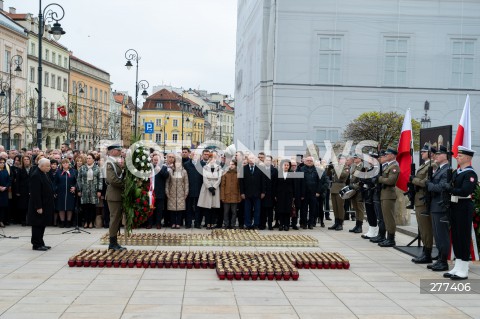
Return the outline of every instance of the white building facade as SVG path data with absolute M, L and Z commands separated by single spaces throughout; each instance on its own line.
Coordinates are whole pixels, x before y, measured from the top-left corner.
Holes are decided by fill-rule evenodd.
M 238 11 L 235 108 L 235 139 L 250 148 L 260 150 L 270 144 L 274 150 L 279 140 L 311 140 L 317 144 L 323 144 L 323 140 L 340 141 L 346 125 L 361 114 L 370 111 L 395 111 L 402 114 L 410 107 L 413 118 L 419 120 L 423 115 L 424 101 L 429 100 L 431 126 L 453 125 L 454 137 L 464 104 L 466 95 L 470 93 L 471 105 L 473 148 L 480 151 L 480 128 L 473 123 L 480 123 L 480 1 L 428 0 L 372 0 L 366 1 L 344 0 L 238 0 Z M 297 150 L 305 150 L 305 144 Z

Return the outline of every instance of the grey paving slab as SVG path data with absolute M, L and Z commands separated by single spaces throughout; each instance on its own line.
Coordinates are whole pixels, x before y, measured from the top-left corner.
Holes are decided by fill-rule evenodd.
M 426 270 L 424 265 L 415 265 L 410 262 L 410 257 L 392 248 L 381 248 L 346 231 L 334 232 L 319 228 L 296 232 L 315 236 L 320 241 L 320 248 L 243 247 L 231 247 L 232 250 L 251 251 L 301 251 L 305 250 L 338 251 L 351 260 L 351 270 L 323 269 L 302 269 L 299 281 L 219 281 L 214 270 L 200 269 L 175 269 L 70 268 L 65 264 L 69 257 L 84 248 L 104 249 L 98 239 L 105 233 L 105 229 L 93 229 L 90 234 L 61 234 L 60 229 L 47 228 L 45 240 L 54 247 L 48 252 L 31 251 L 30 240 L 30 228 L 10 226 L 4 229 L 8 234 L 20 236 L 18 240 L 0 240 L 0 318 L 39 318 L 117 318 L 180 318 L 262 319 L 319 318 L 385 318 L 400 319 L 423 318 L 480 318 L 479 295 L 427 295 L 419 293 L 419 279 L 441 279 L 441 274 Z M 128 248 L 166 250 L 227 250 L 227 247 L 143 247 Z M 480 279 L 480 263 L 470 266 L 470 279 Z M 397 237 L 397 244 L 405 246 L 412 238 L 399 233 Z M 159 232 L 192 232 L 207 233 L 207 230 L 169 230 L 163 229 Z M 346 221 L 346 229 L 353 227 L 353 222 Z

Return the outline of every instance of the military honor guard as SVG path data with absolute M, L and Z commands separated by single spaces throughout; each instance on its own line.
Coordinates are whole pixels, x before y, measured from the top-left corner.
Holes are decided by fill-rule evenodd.
M 118 250 L 123 250 L 127 249 L 118 244 L 117 239 L 117 234 L 120 228 L 122 220 L 122 196 L 125 184 L 124 180 L 123 163 L 121 156 L 122 148 L 118 145 L 112 145 L 108 147 L 109 155 L 106 162 L 106 180 L 107 188 L 105 197 L 107 201 L 110 214 L 109 237 L 110 238 L 109 249 Z
M 355 227 L 349 230 L 349 232 L 356 233 L 362 233 L 363 229 L 362 228 L 365 215 L 365 208 L 363 196 L 363 184 L 360 179 L 362 173 L 366 171 L 366 169 L 359 154 L 355 154 L 353 157 L 353 161 L 354 169 L 352 169 L 352 173 L 350 176 L 350 185 L 356 192 L 354 196 L 351 199 L 352 208 L 354 209 L 356 217 L 356 223 Z
M 331 193 L 332 207 L 334 212 L 335 218 L 334 224 L 327 229 L 339 231 L 343 230 L 343 224 L 345 213 L 344 205 L 344 201 L 341 197 L 339 193 L 341 189 L 345 186 L 345 183 L 349 176 L 349 168 L 345 164 L 346 159 L 342 154 L 339 158 L 339 161 L 338 165 L 329 165 L 328 173 L 332 179 L 332 184 L 330 192 Z
M 447 260 L 450 247 L 449 229 L 448 224 L 440 221 L 446 216 L 448 203 L 444 201 L 444 192 L 448 191 L 449 183 L 448 178 L 450 167 L 448 156 L 450 153 L 445 146 L 440 145 L 435 156 L 435 161 L 438 167 L 433 174 L 432 180 L 426 182 L 427 189 L 431 195 L 430 212 L 432 223 L 433 235 L 435 239 L 436 246 L 439 252 L 439 259 L 433 264 L 427 265 L 427 268 L 433 271 L 443 271 L 448 270 L 448 265 Z
M 470 252 L 472 219 L 473 219 L 474 204 L 471 197 L 475 190 L 478 184 L 478 178 L 476 173 L 470 163 L 474 155 L 474 151 L 462 146 L 458 147 L 457 163 L 459 167 L 453 174 L 452 181 L 452 185 L 449 185 L 449 190 L 451 194 L 451 210 L 450 221 L 453 250 L 456 258 L 454 268 L 450 271 L 444 274 L 444 277 L 454 280 L 463 280 L 468 279 Z
M 429 178 L 429 170 L 432 172 L 437 169 L 437 165 L 432 158 L 437 150 L 426 143 L 420 151 L 421 157 L 424 162 L 418 169 L 415 175 L 410 181 L 415 187 L 415 202 L 414 200 L 416 218 L 420 237 L 423 244 L 423 250 L 421 255 L 412 259 L 412 262 L 419 264 L 425 264 L 432 263 L 432 258 L 433 236 L 431 214 L 423 214 L 429 210 L 430 203 L 426 203 L 430 196 L 427 196 L 426 184 Z
M 395 202 L 397 198 L 396 191 L 396 183 L 400 174 L 400 170 L 397 160 L 396 162 L 397 151 L 391 147 L 386 150 L 384 160 L 385 165 L 382 171 L 382 175 L 378 177 L 378 182 L 382 185 L 381 196 L 380 194 L 381 204 L 381 208 L 387 234 L 387 238 L 383 241 L 377 243 L 381 247 L 392 247 L 396 245 L 395 240 L 396 224 L 394 216 L 395 214 Z

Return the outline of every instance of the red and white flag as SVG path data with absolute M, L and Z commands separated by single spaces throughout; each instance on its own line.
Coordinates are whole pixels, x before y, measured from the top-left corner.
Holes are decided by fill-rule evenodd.
M 62 117 L 66 117 L 67 115 L 66 107 L 63 105 L 59 106 L 58 105 L 57 109 L 60 114 Z
M 411 148 L 413 151 L 413 138 L 410 109 L 407 109 L 404 119 L 403 123 L 397 151 L 398 151 L 397 159 L 400 169 L 400 174 L 396 184 L 396 186 L 404 192 L 406 192 L 408 188 L 407 184 L 409 180 L 412 160 Z
M 468 93 L 467 95 L 464 107 L 457 130 L 454 142 L 452 148 L 453 155 L 456 159 L 458 152 L 458 147 L 463 146 L 471 150 L 471 129 L 470 106 L 470 99 Z M 472 222 L 471 231 L 471 243 L 470 248 L 471 256 L 473 261 L 479 260 L 479 255 L 478 248 L 476 244 L 476 237 Z

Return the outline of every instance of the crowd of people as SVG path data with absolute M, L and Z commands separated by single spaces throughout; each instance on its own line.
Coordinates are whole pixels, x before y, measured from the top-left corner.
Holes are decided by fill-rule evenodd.
M 340 155 L 333 164 L 310 156 L 278 159 L 262 152 L 256 154 L 239 151 L 229 159 L 215 150 L 205 149 L 198 151 L 183 147 L 181 154 L 163 154 L 152 149 L 150 155 L 155 175 L 154 179 L 155 211 L 143 225 L 146 229 L 168 227 L 174 229 L 207 228 L 275 230 L 284 231 L 324 227 L 333 210 L 334 221 L 328 230 L 343 231 L 344 219 L 356 220 L 355 226 L 349 231 L 383 247 L 395 247 L 395 207 L 397 200 L 396 186 L 400 173 L 400 168 L 396 160 L 397 152 L 394 148 L 349 156 Z M 85 228 L 101 227 L 110 228 L 110 249 L 123 249 L 115 239 L 122 222 L 122 198 L 126 151 L 119 146 L 109 146 L 107 158 L 95 151 L 86 153 L 71 149 L 64 143 L 60 149 L 44 152 L 37 149 L 6 152 L 0 145 L 0 228 L 12 223 L 32 225 L 32 244 L 34 250 L 48 250 L 43 241 L 44 226 L 51 225 L 63 228 L 74 226 L 74 219 Z M 410 186 L 415 188 L 414 207 L 424 248 L 422 255 L 412 259 L 413 263 L 428 264 L 427 268 L 437 272 L 449 270 L 447 261 L 452 243 L 457 259 L 454 268 L 443 276 L 454 279 L 466 279 L 468 274 L 469 246 L 469 230 L 472 222 L 473 206 L 471 195 L 478 183 L 477 175 L 470 165 L 474 151 L 459 146 L 457 161 L 460 168 L 454 171 L 449 166 L 449 151 L 442 145 L 437 150 L 427 144 L 420 150 L 424 163 L 410 179 Z M 432 257 L 433 237 L 439 252 L 437 257 Z M 365 214 L 369 231 L 362 233 Z M 44 200 L 52 194 L 52 201 Z M 466 214 L 454 213 L 461 210 Z

